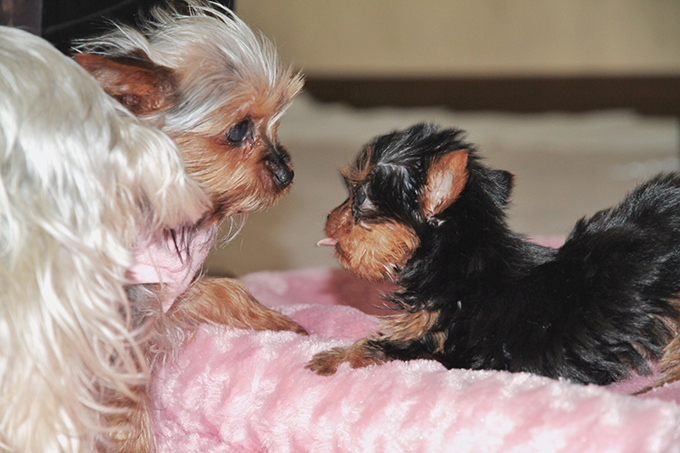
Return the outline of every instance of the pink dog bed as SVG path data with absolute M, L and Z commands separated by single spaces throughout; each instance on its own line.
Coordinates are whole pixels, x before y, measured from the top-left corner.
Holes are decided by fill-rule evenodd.
M 378 295 L 388 287 L 360 282 L 344 270 L 312 269 L 287 272 L 267 272 L 252 274 L 243 279 L 255 296 L 264 304 L 292 317 L 312 334 L 308 337 L 286 332 L 261 332 L 204 326 L 192 343 L 159 367 L 153 386 L 159 452 L 438 452 L 680 452 L 680 381 L 640 396 L 628 395 L 651 382 L 650 377 L 636 377 L 609 387 L 583 386 L 526 374 L 489 371 L 447 370 L 435 361 L 394 362 L 355 371 L 344 365 L 331 377 L 318 376 L 303 367 L 314 354 L 334 346 L 347 345 L 378 327 L 376 314 L 387 314 Z

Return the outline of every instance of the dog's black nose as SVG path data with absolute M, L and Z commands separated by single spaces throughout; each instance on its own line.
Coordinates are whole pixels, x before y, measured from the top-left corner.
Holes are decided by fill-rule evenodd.
M 294 178 L 294 171 L 287 167 L 281 167 L 273 171 L 274 177 L 277 184 L 280 188 L 284 188 L 291 184 Z
M 294 172 L 290 164 L 290 157 L 287 151 L 282 146 L 276 146 L 272 153 L 268 156 L 267 163 L 273 175 L 275 183 L 281 190 L 291 184 L 294 178 Z

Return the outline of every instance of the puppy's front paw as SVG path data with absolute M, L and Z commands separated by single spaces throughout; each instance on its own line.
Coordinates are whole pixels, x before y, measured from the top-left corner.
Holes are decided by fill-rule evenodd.
M 305 367 L 320 375 L 331 375 L 335 373 L 339 365 L 347 360 L 347 352 L 349 348 L 337 347 L 330 350 L 315 354 L 310 362 Z
M 349 347 L 338 347 L 316 354 L 306 366 L 308 368 L 320 375 L 331 375 L 335 373 L 339 365 L 344 362 L 348 362 L 351 368 L 359 368 L 381 364 L 390 359 L 374 344 L 371 344 L 370 340 L 366 338 L 358 341 Z

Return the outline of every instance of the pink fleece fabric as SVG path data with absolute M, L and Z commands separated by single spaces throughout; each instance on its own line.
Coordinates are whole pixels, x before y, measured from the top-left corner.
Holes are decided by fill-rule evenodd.
M 128 272 L 128 277 L 134 284 L 153 284 L 160 283 L 164 285 L 161 301 L 161 305 L 164 312 L 168 311 L 178 296 L 185 292 L 203 264 L 217 237 L 217 230 L 213 227 L 196 230 L 187 250 L 179 250 L 171 237 L 157 238 L 141 235 L 138 239 L 135 254 L 136 263 Z
M 636 377 L 609 387 L 583 386 L 527 374 L 490 371 L 448 370 L 434 361 L 395 362 L 354 370 L 343 364 L 334 376 L 318 376 L 303 367 L 314 354 L 335 346 L 347 345 L 378 328 L 377 314 L 386 314 L 380 294 L 390 287 L 361 282 L 345 271 L 332 269 L 313 269 L 287 272 L 266 272 L 247 275 L 243 280 L 260 302 L 292 317 L 312 334 L 308 337 L 286 332 L 260 332 L 208 326 L 201 327 L 193 342 L 163 364 L 158 364 L 152 387 L 159 452 L 610 452 L 680 452 L 680 382 L 637 397 L 629 394 L 651 383 L 651 378 Z

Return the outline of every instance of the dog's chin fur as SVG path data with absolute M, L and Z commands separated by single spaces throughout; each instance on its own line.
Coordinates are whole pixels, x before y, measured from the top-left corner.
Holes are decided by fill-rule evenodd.
M 121 410 L 120 406 L 106 403 L 118 395 L 136 399 L 136 388 L 145 385 L 149 370 L 132 325 L 132 311 L 125 293 L 126 271 L 133 263 L 133 245 L 141 229 L 152 233 L 193 223 L 203 215 L 209 203 L 201 189 L 185 174 L 183 161 L 174 143 L 161 132 L 143 126 L 109 97 L 83 69 L 41 39 L 19 30 L 0 26 L 0 450 L 19 452 L 76 452 L 107 448 L 106 418 Z

